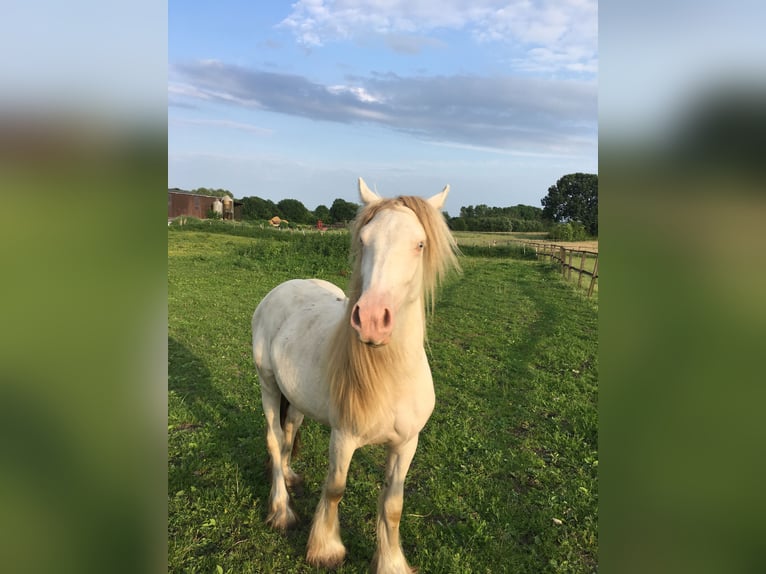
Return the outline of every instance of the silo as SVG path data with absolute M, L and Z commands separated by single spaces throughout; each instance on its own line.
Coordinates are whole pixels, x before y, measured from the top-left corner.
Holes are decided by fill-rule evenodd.
M 234 203 L 232 198 L 228 195 L 224 195 L 222 199 L 223 205 L 223 219 L 233 219 L 233 207 Z

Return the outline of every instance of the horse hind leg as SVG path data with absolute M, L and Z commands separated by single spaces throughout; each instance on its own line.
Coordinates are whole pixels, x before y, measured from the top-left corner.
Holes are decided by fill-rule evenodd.
M 285 530 L 297 523 L 297 516 L 291 506 L 286 480 L 285 471 L 286 465 L 283 459 L 286 439 L 281 422 L 281 411 L 282 395 L 272 375 L 268 376 L 259 369 L 259 378 L 261 386 L 262 404 L 266 422 L 266 442 L 271 464 L 271 485 L 268 514 L 266 520 L 267 524 L 278 530 Z
M 284 435 L 284 441 L 282 445 L 281 460 L 286 483 L 288 487 L 297 487 L 302 483 L 302 479 L 291 467 L 292 458 L 296 455 L 299 444 L 299 431 L 304 418 L 303 414 L 283 396 L 281 403 L 281 423 Z

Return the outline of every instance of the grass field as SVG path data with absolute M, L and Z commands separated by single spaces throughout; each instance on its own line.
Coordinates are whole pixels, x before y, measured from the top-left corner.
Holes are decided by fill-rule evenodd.
M 437 395 L 436 409 L 424 430 L 405 487 L 405 505 L 401 531 L 406 558 L 423 573 L 552 572 L 597 572 L 597 326 L 595 305 L 559 277 L 554 267 L 526 258 L 517 250 L 465 246 L 462 276 L 452 276 L 439 295 L 434 316 L 429 319 L 429 352 Z M 289 278 L 315 276 L 346 286 L 349 272 L 345 234 L 307 235 L 240 229 L 234 236 L 217 226 L 214 231 L 168 230 L 169 401 L 168 426 L 168 560 L 170 572 L 314 572 L 303 559 L 310 523 L 326 471 L 329 430 L 310 420 L 303 425 L 301 451 L 293 465 L 306 481 L 293 500 L 302 523 L 284 536 L 266 528 L 264 522 L 269 486 L 264 473 L 264 423 L 250 346 L 250 318 L 257 303 L 274 286 Z M 382 447 L 368 447 L 355 453 L 341 510 L 342 535 L 349 554 L 339 573 L 367 572 L 375 547 L 375 515 L 385 456 Z
M 580 254 L 574 254 L 572 263 L 575 268 L 582 268 L 589 272 L 593 273 L 598 252 L 598 239 L 573 242 L 558 242 L 549 240 L 547 232 L 480 232 L 458 231 L 453 233 L 461 248 L 470 252 L 492 255 L 491 249 L 502 249 L 509 246 L 513 246 L 512 252 L 517 246 L 522 245 L 522 253 L 525 253 L 526 249 L 535 249 L 531 244 L 540 243 L 560 245 L 570 250 L 582 250 L 587 252 L 584 263 Z M 577 272 L 573 270 L 569 279 L 587 293 L 591 277 L 585 274 L 580 281 Z M 592 296 L 597 303 L 599 281 L 595 281 Z
M 545 240 L 547 236 L 547 232 L 486 232 L 464 231 L 455 231 L 453 234 L 460 245 L 488 245 L 495 242 L 500 244 L 515 240 L 532 241 L 540 241 Z

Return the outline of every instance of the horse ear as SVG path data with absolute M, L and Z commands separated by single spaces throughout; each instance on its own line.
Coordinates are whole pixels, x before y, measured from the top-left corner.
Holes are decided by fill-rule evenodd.
M 436 209 L 439 210 L 443 207 L 450 189 L 450 185 L 446 185 L 442 191 L 431 197 L 426 201 Z
M 380 196 L 379 196 L 369 189 L 364 181 L 360 176 L 358 183 L 360 197 L 362 201 L 365 205 L 369 205 L 377 202 L 381 200 Z

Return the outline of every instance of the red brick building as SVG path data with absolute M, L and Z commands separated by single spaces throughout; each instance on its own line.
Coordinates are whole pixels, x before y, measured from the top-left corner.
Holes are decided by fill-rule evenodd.
M 176 188 L 168 188 L 168 219 L 172 219 L 179 216 L 184 215 L 204 219 L 208 217 L 208 212 L 212 210 L 214 202 L 220 198 L 198 194 Z M 235 200 L 233 202 L 233 213 L 231 214 L 224 212 L 224 219 L 232 219 L 241 220 L 242 206 L 242 202 Z

